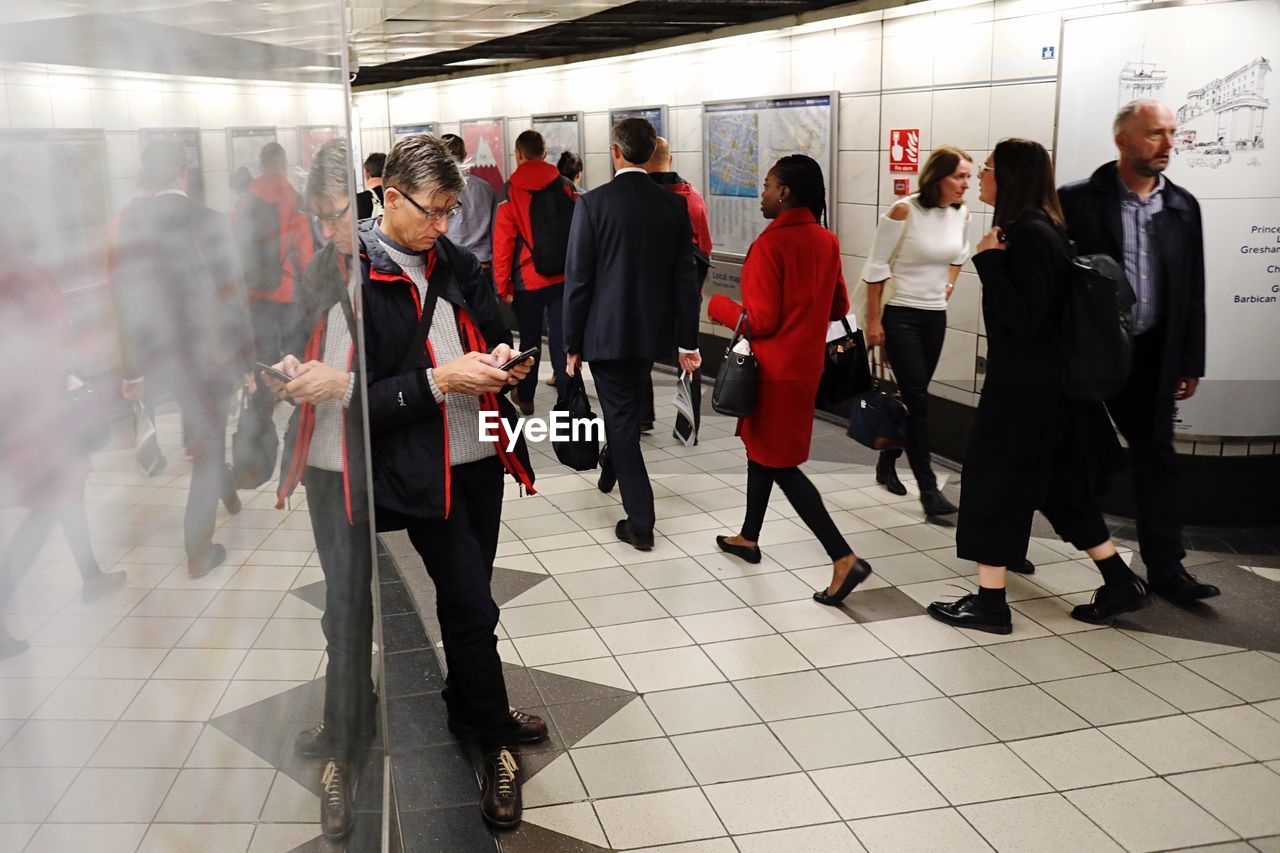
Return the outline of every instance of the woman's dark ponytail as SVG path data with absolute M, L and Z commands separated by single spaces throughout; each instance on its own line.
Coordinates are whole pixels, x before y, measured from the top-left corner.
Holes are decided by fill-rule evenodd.
M 828 228 L 825 182 L 821 167 L 813 158 L 803 154 L 796 154 L 784 157 L 777 161 L 773 168 L 779 183 L 789 188 L 798 205 L 809 209 L 817 222 Z

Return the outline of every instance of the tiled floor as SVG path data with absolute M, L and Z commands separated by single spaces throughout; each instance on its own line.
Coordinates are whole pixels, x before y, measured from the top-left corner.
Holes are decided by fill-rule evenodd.
M 1280 562 L 1269 547 L 1252 556 L 1194 552 L 1187 561 L 1225 592 L 1205 614 L 1183 613 L 1162 601 L 1109 629 L 1074 622 L 1067 613 L 1100 582 L 1090 562 L 1040 528 L 1032 546 L 1037 573 L 1010 579 L 1016 629 L 1008 638 L 958 631 L 927 618 L 923 604 L 973 588 L 973 567 L 954 559 L 952 527 L 926 523 L 914 494 L 898 500 L 874 484 L 871 456 L 824 422 L 816 424 L 813 460 L 805 466 L 851 543 L 877 571 L 839 610 L 816 605 L 809 594 L 829 581 L 829 562 L 780 493 L 775 494 L 762 538 L 765 559 L 755 567 L 715 552 L 714 535 L 736 531 L 745 501 L 744 454 L 729 420 L 707 414 L 698 447 L 682 448 L 670 436 L 669 378 L 655 373 L 660 423 L 644 444 L 657 498 L 657 545 L 640 553 L 614 540 L 619 498 L 596 491 L 594 473 L 573 474 L 536 447 L 539 497 L 508 496 L 494 589 L 504 608 L 499 640 L 514 698 L 552 720 L 553 744 L 526 755 L 525 825 L 498 838 L 507 853 L 641 849 L 683 853 L 827 851 L 1147 851 L 1210 845 L 1222 850 L 1278 850 L 1280 826 L 1280 626 L 1273 617 L 1242 631 L 1257 639 L 1249 649 L 1223 643 L 1251 598 L 1264 593 L 1275 608 Z M 558 693 L 539 685 L 555 674 Z M 955 498 L 958 474 L 946 489 Z
M 270 490 L 242 494 L 245 509 L 232 518 L 219 508 L 217 539 L 228 547 L 227 564 L 200 580 L 189 579 L 181 543 L 189 466 L 181 455 L 176 414 L 164 414 L 157 420 L 169 466 L 153 479 L 137 474 L 130 448 L 96 453 L 87 491 L 95 552 L 103 568 L 128 570 L 127 585 L 90 604 L 82 602 L 78 575 L 58 529 L 23 583 L 5 617 L 10 630 L 31 642 L 30 651 L 0 662 L 0 850 L 4 853 L 183 853 L 275 853 L 330 850 L 319 838 L 318 766 L 292 756 L 292 735 L 319 718 L 325 647 L 319 625 L 324 590 L 304 501 L 294 501 L 291 512 L 276 511 Z M 375 850 L 381 822 L 381 752 L 370 754 L 371 780 L 360 788 L 360 828 L 347 850 Z M 10 509 L 2 513 L 5 540 L 25 511 Z

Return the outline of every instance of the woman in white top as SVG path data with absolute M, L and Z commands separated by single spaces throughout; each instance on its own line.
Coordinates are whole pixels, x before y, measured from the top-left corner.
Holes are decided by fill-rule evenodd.
M 909 412 L 907 454 L 920 491 L 922 506 L 929 517 L 954 513 L 958 510 L 940 493 L 931 464 L 928 436 L 928 388 L 941 353 L 946 327 L 946 307 L 961 268 L 970 252 L 967 230 L 969 213 L 963 202 L 973 167 L 970 156 L 959 147 L 942 146 L 932 152 L 921 173 L 917 193 L 894 205 L 880 221 L 870 255 L 861 276 L 867 284 L 865 335 L 868 346 L 883 345 Z M 882 451 L 877 467 L 877 481 L 895 495 L 907 494 L 896 474 L 895 464 L 901 450 Z

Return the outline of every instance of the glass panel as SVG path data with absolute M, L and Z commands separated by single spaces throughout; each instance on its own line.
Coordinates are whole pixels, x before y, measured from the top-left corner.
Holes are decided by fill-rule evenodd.
M 358 289 L 351 289 L 356 179 L 351 156 L 344 4 L 339 0 L 274 0 L 270 3 L 199 0 L 59 0 L 37 4 L 4 3 L 0 19 L 0 341 L 8 365 L 0 385 L 0 845 L 3 849 L 288 851 L 319 838 L 323 804 L 343 804 L 359 774 L 366 778 L 349 810 L 329 808 L 323 830 L 340 835 L 359 812 L 346 850 L 381 848 L 383 749 L 373 740 L 378 674 L 373 538 L 369 519 Z

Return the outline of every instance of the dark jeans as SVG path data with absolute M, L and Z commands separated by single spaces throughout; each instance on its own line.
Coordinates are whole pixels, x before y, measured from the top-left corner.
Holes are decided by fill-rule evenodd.
M 0 566 L 0 615 L 7 607 L 14 592 L 46 543 L 55 525 L 60 525 L 82 577 L 87 580 L 100 570 L 93 553 L 82 487 L 79 492 L 57 507 L 31 509 L 12 535 L 8 549 Z
M 516 387 L 517 398 L 526 403 L 533 402 L 538 383 L 544 314 L 548 320 L 547 342 L 558 394 L 564 392 L 567 380 L 565 369 L 566 358 L 563 341 L 563 306 L 564 284 L 560 283 L 536 290 L 517 290 L 514 295 L 513 304 L 519 328 L 520 351 L 539 346 L 533 369 Z
M 646 388 L 649 384 L 653 361 L 638 358 L 614 360 L 593 361 L 590 365 L 602 411 L 611 461 L 620 489 L 624 507 L 633 530 L 642 534 L 652 533 L 655 522 L 654 496 L 640 447 L 640 429 Z
M 231 487 L 226 459 L 226 432 L 231 392 L 226 384 L 210 383 L 201 387 L 174 387 L 174 394 L 182 414 L 183 436 L 187 451 L 192 456 L 192 471 L 184 522 L 184 539 L 187 555 L 193 556 L 210 546 L 215 527 L 217 503 Z
M 1178 569 L 1186 554 L 1182 541 L 1182 519 L 1181 480 L 1177 470 L 1173 443 L 1174 389 L 1160 387 L 1164 347 L 1163 330 L 1155 329 L 1134 338 L 1134 362 L 1124 392 L 1107 404 L 1109 412 L 1129 446 L 1136 507 L 1136 522 L 1141 556 L 1148 569 L 1148 580 L 1156 581 Z
M 352 759 L 354 750 L 362 743 L 360 734 L 373 729 L 376 695 L 371 673 L 373 624 L 372 580 L 373 575 L 368 519 L 357 517 L 354 524 L 347 523 L 343 473 L 308 467 L 304 476 L 309 516 L 326 585 L 326 602 L 321 624 L 326 640 L 327 663 L 325 687 L 324 726 L 334 745 L 334 757 L 344 761 Z
M 761 529 L 774 483 L 778 484 L 803 521 L 819 540 L 833 562 L 854 553 L 852 549 L 837 528 L 826 509 L 816 488 L 798 467 L 772 468 L 748 460 L 747 507 L 740 535 L 747 541 L 758 542 Z
M 894 306 L 884 307 L 882 319 L 885 335 L 885 353 L 899 385 L 903 400 L 909 411 L 906 453 L 921 492 L 936 490 L 937 482 L 931 464 L 928 423 L 929 394 L 928 389 L 939 359 L 946 331 L 946 312 Z M 894 459 L 902 453 L 896 451 L 887 451 Z
M 482 748 L 486 750 L 513 743 L 518 726 L 511 718 L 495 632 L 500 611 L 492 596 L 490 584 L 499 533 L 503 495 L 503 468 L 496 457 L 452 467 L 451 509 L 448 519 L 410 519 L 406 530 L 436 588 L 437 610 L 448 671 L 443 695 L 451 722 L 472 732 Z

